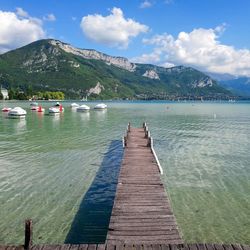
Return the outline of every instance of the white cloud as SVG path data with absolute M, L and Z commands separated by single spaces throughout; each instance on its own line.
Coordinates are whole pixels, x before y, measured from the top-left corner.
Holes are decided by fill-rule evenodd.
M 44 29 L 43 31 L 42 23 L 41 19 L 29 17 L 28 13 L 21 8 L 17 8 L 17 13 L 11 12 L 5 12 L 0 10 L 0 54 L 7 51 L 27 44 L 34 41 L 45 37 L 46 35 Z
M 202 29 L 204 28 L 195 29 L 189 33 L 185 32 L 180 32 L 177 38 L 175 38 L 171 35 L 167 34 L 156 35 L 152 38 L 143 40 L 143 44 L 154 46 L 153 51 L 148 54 L 144 54 L 132 60 L 144 63 L 155 63 L 159 65 L 178 65 L 182 64 L 195 67 L 203 71 L 219 73 L 227 73 L 235 75 L 245 75 L 250 76 L 250 50 L 246 49 L 236 49 L 232 46 L 225 45 L 220 43 L 219 38 L 225 29 L 226 24 L 224 24 L 213 29 Z
M 152 4 L 150 1 L 146 0 L 140 4 L 140 8 L 149 8 L 153 5 Z
M 111 14 L 107 16 L 103 16 L 98 14 L 93 15 L 89 15 L 82 18 L 80 25 L 85 36 L 93 41 L 113 47 L 123 48 L 127 48 L 131 38 L 135 37 L 141 33 L 148 31 L 148 27 L 133 20 L 129 18 L 127 19 L 125 18 L 121 9 L 115 7 L 111 10 Z
M 16 10 L 16 14 L 21 17 L 29 17 L 28 13 L 21 8 L 19 7 L 17 7 Z
M 164 3 L 166 4 L 170 4 L 174 3 L 174 0 L 165 0 Z
M 56 19 L 55 15 L 51 13 L 52 14 L 49 14 L 43 17 L 43 20 L 48 21 L 56 21 Z

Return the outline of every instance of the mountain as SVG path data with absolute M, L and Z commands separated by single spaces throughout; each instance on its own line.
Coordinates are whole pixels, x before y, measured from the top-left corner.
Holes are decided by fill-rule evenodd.
M 219 84 L 223 87 L 227 89 L 236 95 L 239 95 L 245 97 L 250 97 L 250 78 L 248 77 L 241 77 L 237 78 L 223 81 L 220 81 Z
M 126 58 L 110 56 L 94 50 L 83 49 L 79 49 L 57 40 L 49 39 L 37 41 L 15 50 L 0 55 L 0 84 L 7 88 L 18 88 L 24 91 L 31 88 L 37 91 L 63 91 L 68 98 L 81 98 L 87 96 L 91 98 L 105 99 L 116 98 L 173 98 L 179 96 L 190 96 L 194 97 L 201 96 L 213 98 L 226 98 L 232 94 L 229 91 L 218 85 L 216 81 L 211 79 L 208 75 L 189 67 L 180 66 L 169 68 L 165 68 L 147 64 L 138 64 L 129 62 Z
M 235 76 L 227 73 L 219 73 L 205 72 L 205 74 L 206 74 L 212 78 L 213 79 L 219 82 L 224 81 L 226 81 L 231 80 L 236 78 Z

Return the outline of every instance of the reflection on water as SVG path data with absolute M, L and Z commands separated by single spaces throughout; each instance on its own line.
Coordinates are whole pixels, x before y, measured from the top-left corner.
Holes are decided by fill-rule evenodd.
M 86 193 L 81 203 L 73 221 L 69 232 L 65 240 L 65 244 L 101 243 L 105 243 L 110 218 L 114 201 L 120 166 L 122 158 L 123 152 L 121 141 L 112 141 L 107 152 L 104 156 L 103 160 L 94 180 L 90 187 Z
M 106 119 L 107 113 L 107 109 L 103 109 L 105 110 L 94 110 L 94 114 L 96 118 L 98 121 L 102 121 Z
M 78 114 L 82 121 L 89 121 L 90 119 L 90 113 L 88 112 L 78 112 Z
M 155 143 L 155 149 L 164 170 L 163 181 L 167 188 L 179 226 L 186 242 L 199 242 L 250 243 L 250 155 L 250 103 L 235 104 L 211 103 L 142 103 L 109 103 L 108 111 L 91 110 L 87 113 L 78 113 L 71 111 L 70 103 L 64 102 L 65 113 L 57 116 L 41 115 L 28 112 L 25 120 L 6 119 L 3 114 L 0 118 L 0 244 L 14 243 L 23 244 L 23 223 L 26 218 L 32 218 L 34 222 L 34 243 L 87 242 L 86 237 L 82 240 L 77 232 L 77 218 L 82 218 L 84 223 L 94 223 L 96 214 L 91 217 L 91 211 L 99 212 L 99 198 L 107 201 L 110 194 L 108 190 L 111 172 L 100 175 L 104 169 L 110 171 L 118 161 L 115 157 L 120 146 L 116 145 L 112 151 L 109 147 L 113 141 L 119 141 L 128 122 L 135 126 L 141 126 L 143 121 L 147 122 Z M 29 108 L 29 103 L 21 102 L 10 105 Z M 104 238 L 106 226 L 103 226 L 99 236 Z M 43 103 L 44 108 L 50 107 L 52 103 Z M 108 208 L 100 211 L 107 216 Z M 106 219 L 95 222 L 107 223 Z M 102 168 L 109 163 L 111 168 Z
M 27 123 L 25 119 L 26 118 L 23 118 L 21 119 L 16 120 L 15 124 L 14 122 L 14 127 L 17 132 L 20 132 L 26 130 L 26 123 Z

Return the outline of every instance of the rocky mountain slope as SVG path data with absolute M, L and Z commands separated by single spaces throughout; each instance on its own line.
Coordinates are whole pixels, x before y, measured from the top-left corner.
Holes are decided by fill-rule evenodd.
M 86 97 L 102 99 L 119 98 L 154 98 L 158 99 L 169 98 L 180 96 L 228 97 L 231 93 L 219 85 L 207 75 L 192 68 L 180 66 L 171 68 L 165 68 L 152 65 L 131 63 L 126 58 L 110 56 L 94 50 L 79 49 L 57 40 L 48 39 L 46 40 L 40 40 L 18 49 L 11 51 L 0 56 L 0 84 L 7 88 L 19 88 L 24 91 L 29 88 L 39 91 L 63 91 L 68 98 L 79 98 Z

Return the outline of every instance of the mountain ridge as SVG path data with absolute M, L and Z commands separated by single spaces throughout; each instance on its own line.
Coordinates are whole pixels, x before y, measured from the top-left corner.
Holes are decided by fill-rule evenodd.
M 38 91 L 53 90 L 63 91 L 68 98 L 81 98 L 87 96 L 100 99 L 126 98 L 133 99 L 166 99 L 183 96 L 188 96 L 195 97 L 202 96 L 210 98 L 226 98 L 232 95 L 229 91 L 220 86 L 209 76 L 197 70 L 190 67 L 178 66 L 170 68 L 165 68 L 150 64 L 140 64 L 130 62 L 127 58 L 110 56 L 92 49 L 79 49 L 58 40 L 50 39 L 43 39 L 4 54 L 0 55 L 0 84 L 8 88 L 19 88 L 25 91 L 29 86 Z

